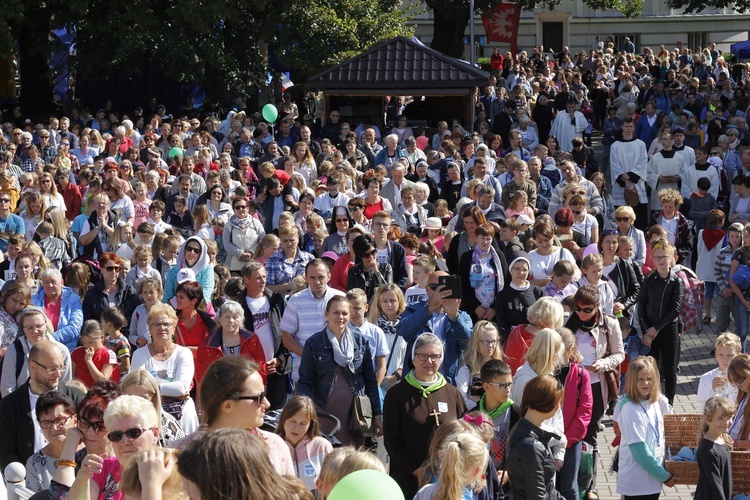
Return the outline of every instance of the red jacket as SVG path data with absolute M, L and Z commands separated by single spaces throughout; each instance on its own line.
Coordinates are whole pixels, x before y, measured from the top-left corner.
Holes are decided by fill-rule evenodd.
M 589 373 L 576 363 L 572 362 L 564 385 L 564 395 L 562 408 L 565 434 L 568 448 L 583 440 L 587 433 L 592 414 L 593 400 L 592 390 Z
M 195 380 L 200 384 L 208 368 L 211 364 L 224 356 L 222 348 L 222 328 L 217 328 L 214 332 L 207 337 L 203 345 L 199 346 L 197 353 L 195 376 Z M 259 369 L 264 385 L 267 383 L 266 358 L 259 338 L 255 333 L 241 328 L 239 333 L 243 340 L 240 346 L 240 355 L 258 363 Z
M 66 211 L 65 215 L 68 220 L 73 221 L 76 217 L 82 213 L 82 197 L 78 186 L 69 181 L 66 189 L 61 192 L 66 207 Z
M 339 258 L 334 265 L 329 282 L 329 286 L 345 293 L 347 292 L 348 272 L 355 265 L 351 260 L 350 254 L 348 252 Z
M 513 375 L 515 375 L 516 371 L 525 363 L 525 355 L 528 351 L 531 344 L 534 338 L 534 334 L 527 332 L 526 327 L 530 325 L 521 324 L 515 327 L 511 330 L 503 350 L 504 360 L 510 368 Z

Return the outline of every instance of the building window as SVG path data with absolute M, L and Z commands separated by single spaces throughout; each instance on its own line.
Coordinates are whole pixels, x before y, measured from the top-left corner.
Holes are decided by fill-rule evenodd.
M 612 35 L 614 45 L 617 50 L 621 51 L 623 47 L 625 37 L 628 37 L 630 41 L 634 43 L 635 47 L 635 53 L 637 54 L 642 53 L 642 49 L 640 43 L 640 34 L 632 33 L 621 33 Z
M 695 51 L 698 47 L 703 48 L 707 47 L 708 43 L 708 32 L 693 32 L 687 34 L 687 47 L 692 50 Z

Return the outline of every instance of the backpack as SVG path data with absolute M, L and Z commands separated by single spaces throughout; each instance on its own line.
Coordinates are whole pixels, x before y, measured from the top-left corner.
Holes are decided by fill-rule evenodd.
M 700 333 L 703 329 L 703 323 L 701 320 L 703 314 L 705 301 L 705 282 L 699 279 L 693 270 L 683 266 L 679 265 L 674 267 L 676 275 L 683 281 L 684 287 L 684 292 L 682 306 L 681 320 L 684 327 L 683 332 L 696 326 L 696 331 Z

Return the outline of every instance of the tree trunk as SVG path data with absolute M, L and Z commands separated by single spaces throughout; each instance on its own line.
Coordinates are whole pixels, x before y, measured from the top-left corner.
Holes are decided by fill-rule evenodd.
M 440 9 L 433 9 L 434 20 L 433 29 L 433 38 L 431 44 L 432 48 L 449 56 L 461 59 L 465 58 L 465 47 L 463 39 L 469 20 L 469 9 L 467 8 L 460 11 L 453 11 L 453 16 L 448 12 L 440 12 Z

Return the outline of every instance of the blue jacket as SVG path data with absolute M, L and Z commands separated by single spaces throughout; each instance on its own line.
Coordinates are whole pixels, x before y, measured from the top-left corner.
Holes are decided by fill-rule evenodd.
M 383 146 L 383 149 L 376 155 L 375 159 L 375 163 L 373 167 L 384 164 L 387 157 L 387 148 Z M 402 146 L 397 146 L 395 151 L 395 155 L 396 159 L 406 156 L 401 147 Z
M 634 133 L 636 138 L 644 142 L 647 148 L 650 146 L 658 131 L 656 123 L 658 122 L 654 121 L 654 126 L 651 126 L 648 121 L 648 116 L 644 114 L 640 116 L 637 122 Z
M 404 365 L 412 369 L 413 365 L 411 355 L 413 343 L 420 334 L 427 332 L 431 332 L 444 339 L 445 349 L 444 358 L 440 370 L 448 382 L 455 385 L 455 379 L 465 350 L 472 332 L 473 325 L 470 316 L 464 311 L 460 311 L 456 320 L 452 321 L 446 317 L 443 332 L 432 332 L 430 322 L 432 315 L 428 310 L 427 301 L 408 305 L 402 315 L 397 330 L 398 335 L 402 336 L 408 343 Z
M 61 295 L 61 303 L 60 314 L 57 328 L 53 335 L 56 340 L 63 344 L 72 352 L 77 346 L 83 322 L 83 311 L 80 297 L 68 287 L 64 286 Z M 32 299 L 33 305 L 44 308 L 45 293 L 43 287 L 40 287 Z
M 297 384 L 297 394 L 310 397 L 318 407 L 325 409 L 332 390 L 336 368 L 332 346 L 325 329 L 310 337 L 305 343 L 299 369 L 299 380 Z M 356 394 L 366 394 L 370 400 L 373 416 L 382 415 L 379 391 L 377 381 L 373 367 L 372 357 L 368 342 L 361 333 L 353 332 L 354 342 L 354 358 L 355 372 L 347 371 L 350 385 Z M 350 408 L 340 409 L 347 413 Z M 328 409 L 332 414 L 334 409 Z
M 211 302 L 214 290 L 214 283 L 215 277 L 213 269 L 213 266 L 207 265 L 196 277 L 196 281 L 200 283 L 203 290 L 204 298 L 207 304 Z M 179 266 L 176 265 L 171 268 L 166 277 L 164 291 L 163 302 L 167 303 L 171 298 L 175 296 L 177 285 L 177 274 L 180 270 Z

